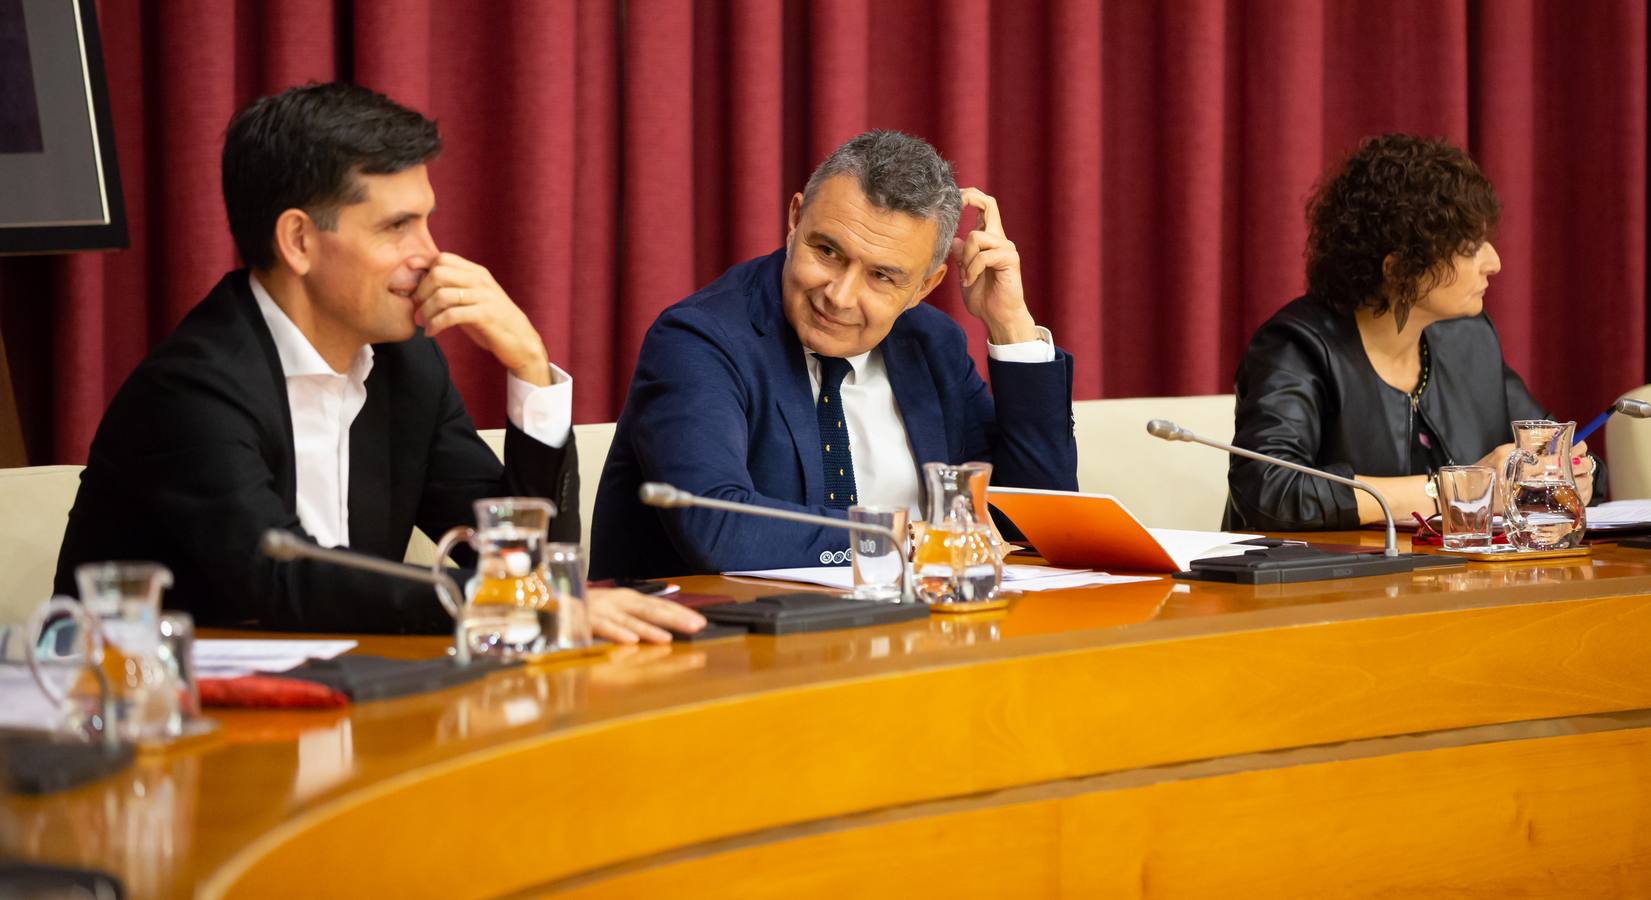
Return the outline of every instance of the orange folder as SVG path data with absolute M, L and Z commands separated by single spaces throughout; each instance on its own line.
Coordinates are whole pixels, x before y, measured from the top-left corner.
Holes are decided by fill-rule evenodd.
M 1119 501 L 1108 495 L 991 486 L 988 492 L 988 502 L 1009 518 L 1046 561 L 1055 566 L 1163 573 L 1173 573 L 1181 570 L 1171 555 Z

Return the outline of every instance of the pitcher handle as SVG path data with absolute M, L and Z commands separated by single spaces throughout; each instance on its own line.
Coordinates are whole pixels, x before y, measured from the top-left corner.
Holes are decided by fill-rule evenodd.
M 1537 457 L 1529 451 L 1516 447 L 1510 452 L 1503 468 L 1500 495 L 1502 502 L 1502 512 L 1505 522 L 1512 524 L 1515 516 L 1514 492 L 1517 481 L 1516 472 L 1521 465 L 1537 462 Z
M 436 592 L 439 600 L 455 621 L 459 622 L 462 618 L 464 609 L 467 603 L 461 592 L 459 596 L 453 596 L 449 585 L 453 584 L 453 580 L 445 571 L 452 548 L 461 542 L 468 543 L 472 542 L 475 536 L 475 528 L 462 525 L 451 528 L 445 532 L 437 544 L 434 559 L 431 564 L 431 574 L 436 576 Z
M 43 695 L 56 707 L 62 708 L 67 698 L 66 693 L 58 690 L 44 674 L 39 657 L 39 642 L 47 622 L 60 613 L 68 615 L 76 623 L 77 637 L 85 642 L 85 663 L 92 671 L 99 690 L 98 704 L 100 713 L 99 729 L 110 744 L 115 740 L 114 703 L 111 687 L 102 668 L 104 644 L 100 623 L 75 599 L 60 595 L 51 598 L 36 609 L 29 619 L 24 635 L 28 643 L 24 655 L 32 678 Z

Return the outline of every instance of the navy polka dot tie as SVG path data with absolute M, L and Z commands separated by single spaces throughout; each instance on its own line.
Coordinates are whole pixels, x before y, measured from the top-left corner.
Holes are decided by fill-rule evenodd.
M 846 359 L 818 356 L 820 367 L 820 391 L 816 407 L 820 435 L 826 497 L 826 505 L 831 508 L 845 509 L 857 502 L 857 498 L 852 457 L 845 417 L 841 404 L 840 385 L 851 367 Z

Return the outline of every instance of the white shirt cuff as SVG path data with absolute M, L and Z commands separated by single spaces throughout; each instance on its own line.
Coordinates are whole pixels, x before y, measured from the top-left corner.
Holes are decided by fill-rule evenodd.
M 1039 336 L 1037 340 L 1003 345 L 988 343 L 988 356 L 996 361 L 1023 363 L 1045 363 L 1055 361 L 1055 348 L 1051 334 L 1048 329 L 1041 325 L 1036 327 Z
M 552 362 L 550 366 L 551 384 L 539 388 L 512 375 L 507 376 L 507 414 L 511 423 L 530 437 L 553 448 L 560 448 L 565 444 L 571 431 L 572 378 Z

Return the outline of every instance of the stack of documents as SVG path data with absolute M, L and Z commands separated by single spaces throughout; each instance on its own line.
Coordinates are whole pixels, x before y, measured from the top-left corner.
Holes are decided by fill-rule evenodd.
M 311 659 L 330 659 L 358 646 L 355 640 L 282 640 L 260 639 L 200 639 L 194 643 L 194 660 L 197 677 L 212 678 L 229 678 L 260 672 L 283 672 L 296 667 Z
M 1590 530 L 1627 530 L 1651 526 L 1651 500 L 1639 499 L 1605 502 L 1587 509 L 1585 514 L 1587 526 Z

